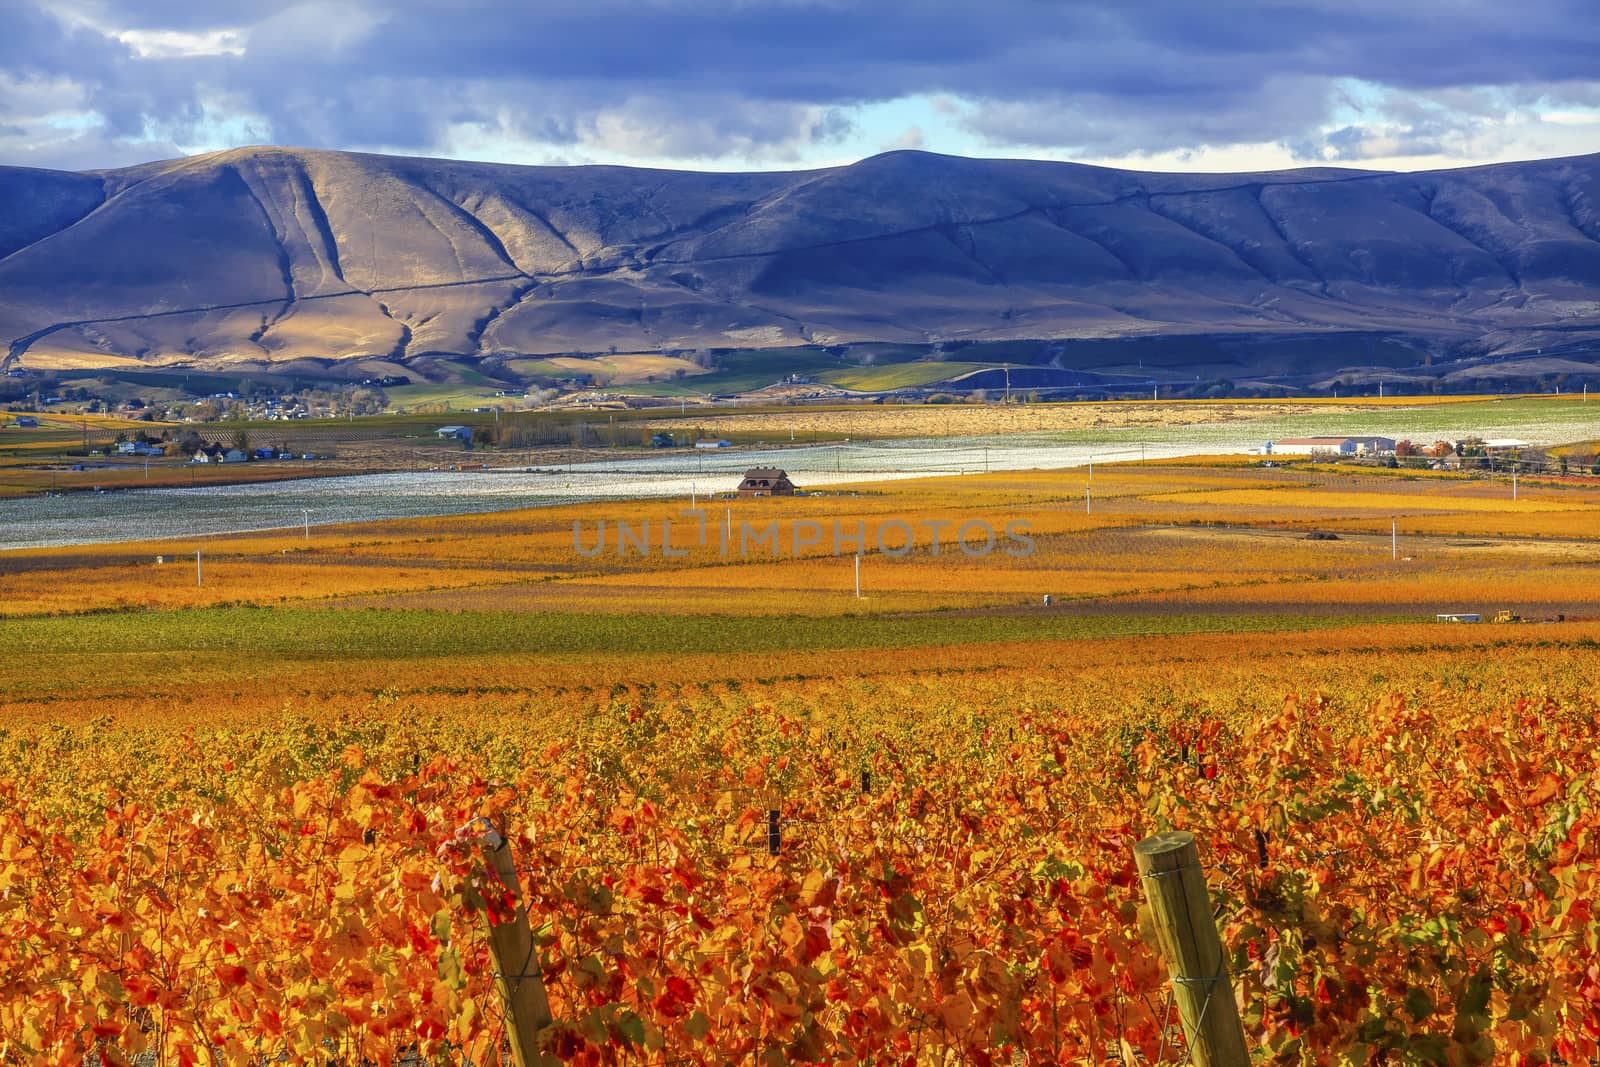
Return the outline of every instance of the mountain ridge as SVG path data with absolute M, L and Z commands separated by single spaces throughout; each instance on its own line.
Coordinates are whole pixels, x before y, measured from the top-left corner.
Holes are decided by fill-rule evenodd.
M 0 332 L 8 362 L 44 368 L 147 363 L 217 364 L 455 355 L 480 357 L 886 342 L 1374 332 L 1404 336 L 1437 351 L 1511 352 L 1590 341 L 1600 330 L 1600 154 L 1412 173 L 1321 168 L 1240 174 L 1168 174 L 1029 160 L 979 160 L 901 150 L 840 167 L 790 172 L 705 173 L 609 166 L 537 167 L 257 146 L 86 173 L 0 168 Z

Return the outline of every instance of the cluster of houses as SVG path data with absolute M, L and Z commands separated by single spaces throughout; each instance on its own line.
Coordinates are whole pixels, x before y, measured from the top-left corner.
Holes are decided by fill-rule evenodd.
M 1397 440 L 1380 436 L 1319 436 L 1315 437 L 1289 438 L 1266 442 L 1262 448 L 1251 450 L 1252 454 L 1272 455 L 1379 456 L 1396 454 Z M 1416 447 L 1417 454 L 1433 456 L 1452 451 L 1459 453 L 1470 447 L 1482 448 L 1486 453 L 1513 452 L 1531 447 L 1529 442 L 1510 438 L 1448 442 L 1447 450 L 1436 444 Z
M 249 449 L 229 448 L 214 444 L 202 446 L 192 457 L 192 462 L 201 464 L 218 463 L 237 463 L 264 460 L 292 460 L 297 457 L 290 452 L 266 448 Z M 309 453 L 299 458 L 314 459 L 314 455 Z

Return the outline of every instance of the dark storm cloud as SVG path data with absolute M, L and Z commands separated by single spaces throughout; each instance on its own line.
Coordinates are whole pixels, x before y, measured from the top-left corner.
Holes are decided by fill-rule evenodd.
M 127 47 L 91 29 L 71 27 L 28 0 L 0 5 L 0 71 L 12 77 L 31 76 L 80 75 L 97 67 L 116 64 L 128 55 Z
M 1587 3 L 1565 0 L 1512 4 L 1471 0 L 1213 3 L 884 0 L 327 0 L 286 3 L 252 0 L 66 0 L 46 10 L 33 0 L 0 5 L 0 73 L 13 79 L 68 79 L 115 139 L 159 134 L 184 142 L 236 115 L 262 121 L 281 143 L 436 151 L 454 127 L 469 123 L 484 135 L 670 157 L 743 155 L 835 140 L 849 133 L 851 106 L 938 93 L 963 100 L 968 128 L 995 143 L 1054 147 L 1103 156 L 1265 141 L 1288 144 L 1307 154 L 1356 159 L 1373 144 L 1365 124 L 1320 135 L 1341 103 L 1339 84 L 1351 78 L 1396 91 L 1387 105 L 1401 108 L 1408 93 L 1428 96 L 1428 116 L 1385 119 L 1418 151 L 1452 144 L 1450 125 L 1470 125 L 1481 87 L 1574 103 L 1593 100 L 1600 75 L 1600 25 Z M 234 33 L 244 54 L 184 55 L 181 35 Z M 27 126 L 29 116 L 0 111 L 0 121 Z

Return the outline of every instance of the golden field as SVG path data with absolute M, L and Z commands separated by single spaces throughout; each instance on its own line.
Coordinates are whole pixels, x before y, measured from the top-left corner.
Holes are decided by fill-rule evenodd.
M 1597 1055 L 1594 820 L 1600 796 L 1594 732 L 1600 659 L 1600 486 L 1574 479 L 1505 481 L 1449 475 L 1169 462 L 1097 467 L 1086 511 L 1087 471 L 1022 472 L 862 485 L 820 496 L 712 503 L 704 545 L 685 501 L 623 502 L 226 537 L 0 554 L 0 761 L 0 1053 L 16 1064 L 188 1064 L 506 1062 L 510 1054 L 485 933 L 499 888 L 463 826 L 487 817 L 509 831 L 554 1021 L 538 1037 L 544 1063 L 1182 1063 L 1188 1051 L 1170 1016 L 1165 967 L 1147 940 L 1130 845 L 1155 830 L 1190 829 L 1199 837 L 1240 1013 L 1256 1063 L 1573 1063 Z M 912 525 L 917 541 L 904 556 L 865 552 L 856 597 L 853 553 L 793 546 L 794 522 Z M 1025 521 L 1032 553 L 932 551 L 932 531 Z M 683 556 L 590 553 L 599 522 L 672 527 Z M 778 522 L 777 554 L 723 555 L 717 529 Z M 1504 609 L 1544 622 L 1445 626 L 1434 613 Z
M 1332 415 L 1376 409 L 1473 402 L 1482 397 L 1453 397 L 1362 398 L 1353 400 L 1299 399 L 1288 401 L 1252 399 L 1231 400 L 1078 402 L 1006 405 L 942 405 L 864 406 L 855 408 L 698 415 L 694 424 L 714 433 L 762 433 L 778 437 L 786 433 L 854 436 L 858 438 L 964 436 L 1136 427 L 1176 426 L 1258 419 L 1314 412 Z M 649 423 L 650 429 L 673 429 L 672 422 Z
M 1435 606 L 1482 598 L 1485 606 L 1584 616 L 1596 599 L 1600 552 L 1591 540 L 1600 484 L 1582 479 L 1521 480 L 1515 501 L 1506 480 L 1428 473 L 1167 464 L 1099 466 L 1091 484 L 1086 471 L 1020 472 L 898 481 L 790 499 L 717 500 L 691 514 L 687 501 L 622 502 L 335 527 L 195 539 L 11 552 L 0 558 L 0 614 L 12 616 L 218 605 L 690 615 L 883 615 L 1037 609 L 1049 593 L 1062 611 L 1091 614 L 1141 596 L 1170 598 L 1204 591 L 1211 599 L 1304 604 L 1362 602 L 1403 614 L 1432 614 Z M 970 553 L 953 543 L 963 524 L 986 522 L 997 538 L 985 553 L 982 528 L 970 527 Z M 860 599 L 854 593 L 855 533 L 866 534 Z M 897 552 L 911 532 L 913 549 L 897 557 L 878 548 L 879 531 Z M 1026 529 L 1032 547 L 1005 538 L 1007 522 Z M 205 552 L 205 585 L 195 587 L 195 549 Z M 663 555 L 663 524 L 671 527 L 672 559 Z M 1312 531 L 1337 533 L 1339 540 L 1304 540 Z M 619 551 L 619 523 L 632 535 Z

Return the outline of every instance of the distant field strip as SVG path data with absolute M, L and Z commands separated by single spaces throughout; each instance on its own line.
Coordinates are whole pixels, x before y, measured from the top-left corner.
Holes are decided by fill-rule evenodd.
M 546 655 L 606 653 L 626 649 L 633 653 L 704 653 L 900 647 L 997 641 L 1087 639 L 1145 634 L 1305 630 L 1348 625 L 1348 619 L 1310 614 L 1261 616 L 1206 614 L 1152 617 L 972 616 L 823 619 L 798 616 L 679 616 L 485 612 L 445 613 L 414 611 L 320 611 L 219 608 L 172 612 L 23 619 L 6 623 L 7 645 L 16 654 L 160 653 L 221 650 L 296 657 L 437 656 L 506 652 Z
M 1520 513 L 1559 512 L 1590 510 L 1582 500 L 1511 498 L 1508 491 L 1502 496 L 1470 496 L 1457 492 L 1446 495 L 1425 490 L 1413 493 L 1343 492 L 1285 486 L 1281 488 L 1221 490 L 1154 495 L 1144 498 L 1153 502 L 1174 502 L 1188 505 L 1238 506 L 1369 512 L 1373 510 Z

